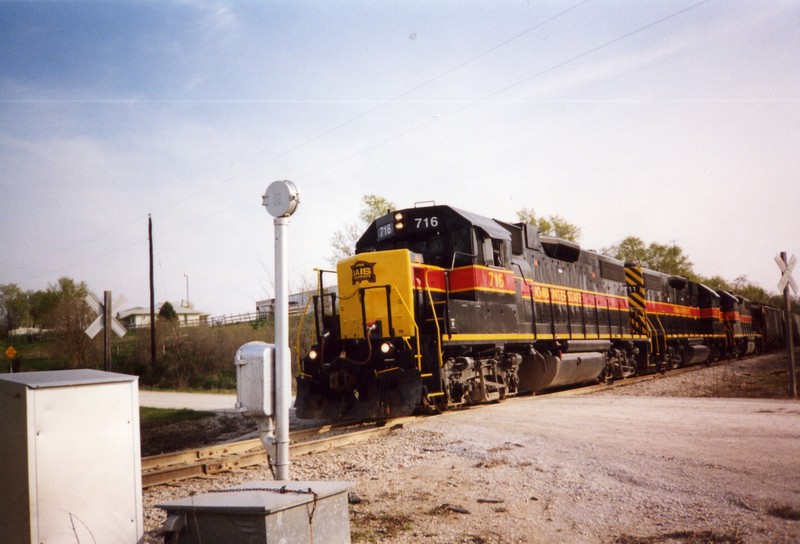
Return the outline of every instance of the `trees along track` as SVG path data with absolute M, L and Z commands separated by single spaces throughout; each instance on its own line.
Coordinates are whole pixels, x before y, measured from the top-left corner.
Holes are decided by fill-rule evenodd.
M 142 487 L 147 487 L 237 470 L 249 466 L 266 463 L 268 459 L 260 438 L 210 446 L 188 451 L 151 456 L 142 458 Z M 423 416 L 408 416 L 375 423 L 329 425 L 290 432 L 290 456 L 323 452 L 352 445 L 383 434 L 418 420 Z M 662 378 L 664 374 L 651 374 L 607 383 L 559 390 L 536 396 L 552 396 L 587 394 Z M 667 371 L 667 376 L 674 376 L 707 368 L 704 364 Z M 502 402 L 531 398 L 531 396 L 509 397 Z M 715 364 L 714 366 L 737 360 L 729 359 Z M 481 405 L 472 405 L 464 408 L 480 408 Z

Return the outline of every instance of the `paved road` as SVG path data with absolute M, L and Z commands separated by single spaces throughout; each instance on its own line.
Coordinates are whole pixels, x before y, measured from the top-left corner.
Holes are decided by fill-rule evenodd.
M 139 396 L 140 406 L 156 408 L 173 408 L 178 409 L 183 408 L 195 410 L 222 411 L 235 411 L 236 395 L 232 394 L 184 393 L 174 392 L 152 391 L 145 391 L 139 390 Z

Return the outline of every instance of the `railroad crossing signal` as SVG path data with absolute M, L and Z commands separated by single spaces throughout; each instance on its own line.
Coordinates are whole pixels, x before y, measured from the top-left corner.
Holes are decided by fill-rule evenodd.
M 785 302 L 786 342 L 789 351 L 790 367 L 789 365 L 790 377 L 790 393 L 793 399 L 798 400 L 798 383 L 796 371 L 793 328 L 791 324 L 793 317 L 792 317 L 789 291 L 786 286 L 790 286 L 795 293 L 798 294 L 798 288 L 791 274 L 796 264 L 796 258 L 794 255 L 788 260 L 786 252 L 782 252 L 775 256 L 775 260 L 781 270 L 782 276 L 777 288 L 783 293 Z
M 94 338 L 104 327 L 105 311 L 105 305 L 99 301 L 93 293 L 89 293 L 84 300 L 93 310 L 98 313 L 98 317 L 88 326 L 85 332 L 90 338 Z M 124 336 L 127 331 L 123 325 L 117 320 L 115 316 L 118 310 L 126 301 L 124 296 L 118 295 L 116 299 L 111 303 L 109 311 L 110 315 L 110 324 L 111 328 L 118 337 Z
M 793 254 L 790 260 L 789 258 L 788 265 L 784 260 L 780 254 L 775 256 L 775 260 L 779 267 L 782 273 L 781 279 L 778 285 L 778 291 L 783 292 L 788 284 L 797 296 L 798 293 L 798 286 L 791 274 L 796 264 L 797 259 Z

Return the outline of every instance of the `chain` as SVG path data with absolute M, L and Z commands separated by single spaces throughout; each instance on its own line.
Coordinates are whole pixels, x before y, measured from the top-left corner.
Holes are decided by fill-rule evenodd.
M 311 526 L 313 522 L 313 517 L 317 506 L 317 502 L 319 498 L 317 493 L 310 488 L 304 489 L 288 489 L 285 485 L 280 488 L 238 488 L 214 490 L 210 490 L 209 493 L 226 493 L 248 491 L 256 491 L 261 492 L 265 491 L 282 494 L 286 494 L 288 493 L 313 495 L 313 500 L 311 504 L 311 508 L 308 512 L 309 526 Z

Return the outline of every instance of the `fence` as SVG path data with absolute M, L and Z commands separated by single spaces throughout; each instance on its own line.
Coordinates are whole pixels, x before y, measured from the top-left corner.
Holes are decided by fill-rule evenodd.
M 210 316 L 181 319 L 177 320 L 180 327 L 188 327 L 205 325 L 216 326 L 222 326 L 246 323 L 253 323 L 260 320 L 272 320 L 272 313 L 255 312 L 247 313 L 217 316 Z M 150 327 L 149 323 L 134 325 L 125 325 L 129 329 L 141 329 Z M 289 308 L 289 315 L 298 315 L 303 312 L 301 308 Z

